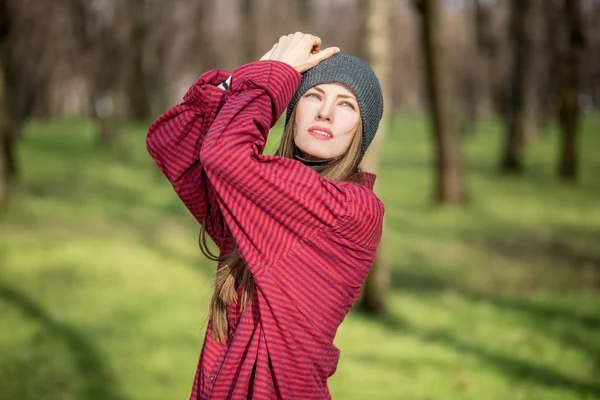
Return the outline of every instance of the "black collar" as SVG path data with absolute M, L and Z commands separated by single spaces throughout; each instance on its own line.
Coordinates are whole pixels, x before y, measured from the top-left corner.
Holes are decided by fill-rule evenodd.
M 333 160 L 335 160 L 339 158 L 340 157 L 336 157 L 328 159 L 309 160 L 301 156 L 298 148 L 295 144 L 294 147 L 294 155 L 295 159 L 299 161 L 308 166 L 315 166 L 324 164 Z

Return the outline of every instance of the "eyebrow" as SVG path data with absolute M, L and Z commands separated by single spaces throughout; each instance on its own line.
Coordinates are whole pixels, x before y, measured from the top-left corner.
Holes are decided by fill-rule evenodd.
M 354 100 L 356 100 L 354 96 L 350 95 L 340 94 L 338 94 L 337 97 L 353 99 Z M 310 89 L 312 89 L 316 90 L 323 94 L 325 94 L 324 90 L 321 89 L 317 87 L 314 87 Z

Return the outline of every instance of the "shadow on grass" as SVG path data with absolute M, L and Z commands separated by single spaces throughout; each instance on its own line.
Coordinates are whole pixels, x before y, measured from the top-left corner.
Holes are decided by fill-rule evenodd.
M 388 314 L 378 317 L 367 316 L 361 312 L 362 318 L 367 318 L 379 323 L 385 328 L 396 332 L 400 331 L 420 338 L 424 341 L 442 345 L 450 348 L 459 353 L 472 355 L 485 362 L 505 375 L 517 381 L 527 381 L 552 388 L 571 390 L 582 396 L 600 396 L 600 386 L 584 382 L 580 382 L 572 378 L 563 375 L 545 366 L 501 354 L 497 354 L 477 344 L 459 338 L 450 332 L 442 329 L 436 329 L 432 330 L 416 327 L 400 316 Z
M 387 220 L 387 228 L 411 238 L 418 238 L 449 243 L 459 242 L 461 246 L 488 255 L 492 258 L 534 267 L 530 270 L 548 273 L 543 282 L 554 272 L 561 272 L 563 276 L 571 276 L 572 280 L 556 281 L 561 288 L 579 290 L 583 287 L 590 289 L 600 289 L 600 229 L 589 227 L 578 227 L 556 223 L 534 227 L 520 225 L 514 222 L 500 220 L 495 216 L 486 213 L 475 217 L 469 216 L 458 222 L 443 229 L 435 229 L 434 225 L 419 223 L 419 219 L 398 215 L 390 215 Z M 424 210 L 414 210 L 415 214 L 424 214 Z M 456 213 L 457 219 L 464 216 Z
M 553 164 L 549 162 L 529 160 L 524 167 L 524 172 L 520 175 L 513 175 L 501 172 L 495 162 L 485 159 L 480 159 L 484 155 L 479 155 L 469 160 L 467 164 L 467 171 L 469 179 L 477 178 L 490 182 L 496 182 L 501 181 L 507 183 L 510 187 L 519 188 L 524 185 L 549 190 L 558 187 L 562 184 L 557 175 Z M 383 158 L 380 163 L 381 171 L 399 171 L 403 174 L 408 175 L 420 174 L 425 177 L 434 172 L 434 162 L 432 157 L 428 154 L 419 157 L 411 154 L 393 157 Z M 586 180 L 586 184 L 576 187 L 579 197 L 593 201 L 597 198 L 600 190 L 600 181 L 597 174 L 590 174 L 590 179 Z M 590 169 L 596 166 L 589 160 L 584 160 Z M 477 194 L 474 193 L 476 199 Z
M 542 329 L 546 330 L 553 319 L 565 321 L 572 327 L 598 331 L 600 327 L 600 316 L 585 314 L 572 309 L 562 309 L 557 306 L 545 305 L 517 298 L 510 298 L 495 294 L 478 291 L 467 288 L 457 282 L 446 281 L 438 277 L 411 273 L 395 268 L 392 274 L 393 288 L 404 293 L 434 294 L 450 290 L 473 302 L 484 302 L 500 308 L 525 313 L 527 318 Z M 388 329 L 403 331 L 420 337 L 427 341 L 440 343 L 461 352 L 472 354 L 484 360 L 515 379 L 528 380 L 552 387 L 560 387 L 576 391 L 582 395 L 591 395 L 600 396 L 600 386 L 577 381 L 562 375 L 547 367 L 492 352 L 476 344 L 463 340 L 444 330 L 428 330 L 416 327 L 398 316 L 387 315 L 377 319 Z M 570 331 L 559 335 L 557 340 L 570 346 L 577 347 L 593 358 L 595 365 L 600 365 L 600 349 L 591 343 L 582 340 L 580 336 Z
M 98 351 L 79 333 L 74 329 L 52 319 L 41 306 L 37 304 L 22 293 L 13 288 L 0 284 L 0 299 L 12 305 L 28 318 L 43 326 L 47 332 L 65 343 L 70 350 L 76 369 L 83 378 L 84 386 L 76 398 L 106 400 L 121 400 L 127 398 L 117 391 L 115 381 Z
M 189 221 L 196 221 L 190 212 L 186 209 L 173 191 L 170 201 L 152 203 L 149 199 L 155 187 L 144 190 L 129 186 L 124 182 L 103 176 L 96 176 L 91 179 L 85 179 L 83 174 L 69 176 L 55 177 L 51 180 L 27 182 L 25 195 L 51 199 L 55 202 L 60 202 L 66 205 L 68 209 L 77 210 L 80 203 L 99 211 L 103 219 L 114 222 L 114 231 L 123 230 L 131 233 L 148 249 L 159 254 L 167 259 L 180 261 L 194 269 L 200 271 L 208 276 L 214 274 L 213 264 L 205 260 L 200 250 L 195 258 L 185 257 L 173 250 L 161 240 L 162 233 L 160 224 L 166 220 L 181 221 L 182 226 Z M 159 181 L 151 185 L 162 185 L 170 188 L 170 184 L 162 175 L 150 179 Z M 189 237 L 190 244 L 198 243 L 199 225 L 196 233 Z M 31 220 L 33 227 L 38 221 Z
M 425 341 L 440 344 L 451 348 L 458 352 L 473 355 L 487 363 L 492 367 L 497 369 L 506 375 L 517 381 L 529 381 L 549 387 L 570 390 L 576 392 L 582 396 L 600 396 L 600 386 L 593 384 L 578 381 L 572 378 L 564 376 L 548 367 L 500 354 L 496 354 L 481 346 L 458 338 L 446 330 L 429 330 L 416 327 L 400 317 L 389 315 L 376 319 L 385 327 L 394 331 L 402 331 L 421 338 Z
M 531 317 L 542 319 L 546 325 L 549 319 L 561 319 L 570 323 L 579 325 L 588 329 L 600 329 L 600 316 L 587 314 L 578 312 L 572 309 L 562 309 L 555 305 L 550 306 L 521 299 L 504 297 L 496 294 L 473 290 L 462 286 L 458 283 L 452 282 L 433 276 L 429 276 L 410 273 L 397 268 L 392 271 L 392 280 L 394 289 L 404 292 L 431 292 L 438 293 L 447 289 L 451 290 L 472 301 L 485 302 L 493 305 L 497 307 L 526 313 Z
M 503 257 L 524 260 L 541 260 L 544 264 L 560 266 L 561 265 L 578 270 L 582 268 L 592 268 L 600 271 L 600 236 L 600 231 L 577 229 L 560 228 L 560 237 L 556 234 L 551 237 L 539 237 L 534 234 L 528 235 L 515 235 L 500 237 L 490 237 L 482 240 L 487 251 L 498 253 Z M 600 288 L 600 281 L 593 283 Z

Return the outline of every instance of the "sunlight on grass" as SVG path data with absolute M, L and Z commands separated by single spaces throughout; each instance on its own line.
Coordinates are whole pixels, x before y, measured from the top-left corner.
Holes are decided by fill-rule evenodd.
M 382 247 L 392 264 L 390 311 L 375 319 L 353 310 L 339 329 L 335 344 L 343 351 L 336 373 L 329 381 L 333 399 L 600 399 L 600 175 L 600 160 L 595 153 L 599 143 L 600 117 L 588 116 L 582 141 L 582 183 L 574 186 L 557 183 L 555 175 L 557 132 L 549 127 L 527 151 L 526 173 L 521 177 L 502 177 L 495 171 L 502 127 L 494 121 L 484 121 L 475 134 L 464 137 L 471 202 L 467 209 L 435 208 L 431 202 L 431 139 L 422 116 L 397 116 L 383 151 L 376 189 L 386 206 L 385 234 Z M 188 397 L 203 339 L 215 265 L 201 256 L 197 243 L 199 228 L 147 154 L 144 139 L 146 125 L 130 125 L 122 151 L 117 154 L 96 149 L 93 125 L 87 120 L 68 120 L 30 123 L 19 149 L 23 177 L 13 192 L 8 213 L 0 215 L 0 399 L 159 399 Z M 267 144 L 266 153 L 273 154 L 279 140 L 283 121 L 279 121 Z

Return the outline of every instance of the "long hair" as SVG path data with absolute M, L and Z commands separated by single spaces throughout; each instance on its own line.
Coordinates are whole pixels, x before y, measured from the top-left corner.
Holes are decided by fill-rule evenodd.
M 252 274 L 239 254 L 236 246 L 229 254 L 219 257 L 211 253 L 208 247 L 206 238 L 207 224 L 211 223 L 208 210 L 200 229 L 199 242 L 200 251 L 209 259 L 223 263 L 222 267 L 217 270 L 208 318 L 210 326 L 212 326 L 212 338 L 219 343 L 224 343 L 227 339 L 229 331 L 229 326 L 227 318 L 227 305 L 233 305 L 239 301 L 242 312 L 246 309 L 255 294 L 256 288 Z M 351 181 L 355 179 L 361 171 L 359 164 L 362 142 L 362 120 L 359 118 L 355 133 L 348 149 L 341 157 L 337 157 L 328 162 L 310 167 L 322 176 L 330 180 Z M 295 125 L 296 107 L 290 115 L 290 119 L 285 129 L 279 146 L 274 155 L 295 159 L 294 127 Z

